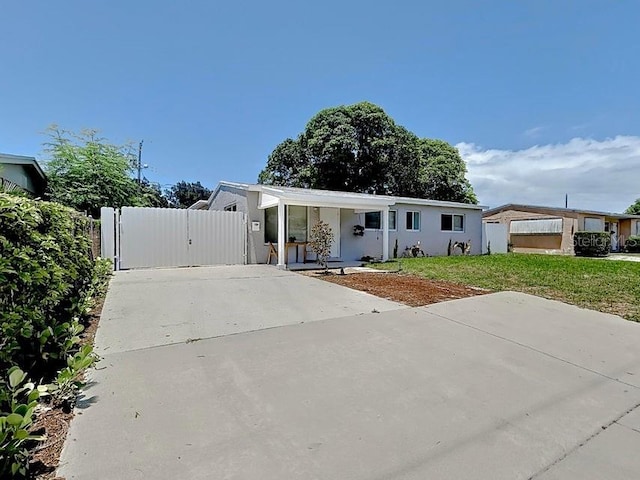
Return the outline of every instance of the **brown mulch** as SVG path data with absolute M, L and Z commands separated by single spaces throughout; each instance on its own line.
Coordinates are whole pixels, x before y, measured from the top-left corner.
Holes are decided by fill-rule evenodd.
M 74 416 L 73 411 L 69 412 L 59 405 L 52 405 L 48 406 L 44 402 L 44 408 L 38 415 L 31 431 L 46 435 L 46 441 L 36 445 L 31 453 L 31 471 L 35 478 L 42 480 L 65 480 L 54 475 L 59 463 L 60 455 L 68 432 L 69 426 Z M 81 335 L 81 345 L 93 344 L 103 305 L 105 299 L 100 299 L 90 313 L 84 330 Z
M 412 275 L 395 273 L 355 273 L 344 275 L 315 273 L 310 276 L 355 289 L 367 292 L 380 297 L 415 307 L 456 299 L 491 293 L 487 290 L 480 289 L 444 281 L 431 280 Z

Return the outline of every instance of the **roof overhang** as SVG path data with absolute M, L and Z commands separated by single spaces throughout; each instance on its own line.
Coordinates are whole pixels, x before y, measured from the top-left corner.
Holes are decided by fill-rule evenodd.
M 298 192 L 284 191 L 274 188 L 262 186 L 259 193 L 258 208 L 262 209 L 276 206 L 281 202 L 286 205 L 337 208 L 346 208 L 372 211 L 376 211 L 387 208 L 396 202 L 383 197 L 379 198 L 372 196 L 368 198 L 353 197 L 342 195 L 338 193 L 334 194 L 325 193 L 319 194 L 315 194 L 311 192 Z
M 482 217 L 488 217 L 495 214 L 510 210 L 554 216 L 573 216 L 582 215 L 586 216 L 591 215 L 604 217 L 618 220 L 635 219 L 640 219 L 640 215 L 623 214 L 590 210 L 585 210 L 557 207 L 537 206 L 533 205 L 511 204 L 507 204 L 484 211 Z
M 202 210 L 207 209 L 209 204 L 208 200 L 201 200 L 203 199 L 196 201 L 195 203 L 188 207 L 188 209 L 198 210 Z
M 479 205 L 425 199 L 347 192 L 342 192 L 325 190 L 282 187 L 269 185 L 236 183 L 232 182 L 221 181 L 209 198 L 209 204 L 216 197 L 221 188 L 258 193 L 258 209 L 264 209 L 276 206 L 280 203 L 287 205 L 353 209 L 361 211 L 380 211 L 397 204 L 421 205 L 426 206 L 475 210 L 482 210 L 487 208 Z
M 33 193 L 38 195 L 44 193 L 47 183 L 47 177 L 43 170 L 34 157 L 0 153 L 0 165 L 4 164 L 23 165 L 30 172 L 32 180 L 38 191 Z

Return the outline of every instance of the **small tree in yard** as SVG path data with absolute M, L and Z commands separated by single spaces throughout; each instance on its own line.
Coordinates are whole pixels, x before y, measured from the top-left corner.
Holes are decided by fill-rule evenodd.
M 328 259 L 330 255 L 331 247 L 334 240 L 334 234 L 329 224 L 319 220 L 311 229 L 309 245 L 311 249 L 317 256 L 317 262 L 325 268 L 325 273 L 328 273 Z

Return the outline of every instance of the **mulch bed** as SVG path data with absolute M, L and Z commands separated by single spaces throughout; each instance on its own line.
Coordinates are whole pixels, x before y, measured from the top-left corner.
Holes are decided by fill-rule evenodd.
M 380 297 L 415 307 L 446 301 L 490 293 L 488 290 L 480 289 L 444 281 L 431 280 L 407 274 L 393 273 L 357 273 L 342 275 L 331 273 L 327 275 L 315 272 L 311 276 L 351 288 L 367 292 Z
M 48 406 L 45 402 L 32 427 L 32 431 L 46 435 L 46 440 L 34 447 L 31 456 L 31 472 L 34 477 L 40 480 L 65 480 L 54 475 L 59 463 L 60 454 L 63 448 L 70 424 L 74 416 L 73 412 L 65 411 L 62 406 L 56 405 Z M 104 301 L 102 298 L 94 307 L 90 313 L 88 321 L 81 335 L 81 345 L 93 344 L 99 321 Z

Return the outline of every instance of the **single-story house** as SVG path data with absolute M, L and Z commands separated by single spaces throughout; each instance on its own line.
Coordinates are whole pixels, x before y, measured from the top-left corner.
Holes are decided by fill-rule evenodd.
M 43 196 L 46 189 L 47 179 L 45 174 L 34 157 L 6 154 L 0 153 L 0 185 L 5 189 L 19 189 L 27 192 L 35 197 L 39 197 Z
M 477 205 L 412 198 L 252 184 L 220 182 L 208 200 L 210 210 L 240 211 L 247 215 L 248 232 L 247 263 L 269 263 L 271 247 L 277 254 L 277 264 L 281 269 L 291 264 L 304 262 L 308 252 L 307 244 L 312 226 L 320 220 L 329 224 L 335 236 L 331 251 L 331 258 L 352 262 L 367 257 L 385 260 L 402 255 L 406 248 L 416 245 L 427 255 L 447 255 L 449 242 L 470 242 L 472 255 L 481 253 L 482 241 L 482 207 Z
M 626 240 L 630 235 L 640 235 L 640 215 L 621 214 L 577 209 L 512 204 L 508 204 L 487 210 L 483 214 L 483 222 L 488 223 L 499 223 L 508 225 L 509 242 L 512 246 L 513 251 L 573 254 L 573 234 L 578 231 L 590 231 L 609 232 L 611 236 L 611 245 L 612 251 L 617 251 L 623 247 Z

